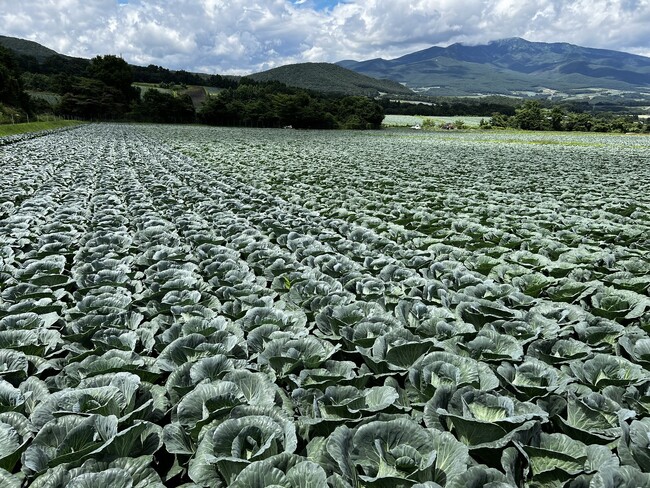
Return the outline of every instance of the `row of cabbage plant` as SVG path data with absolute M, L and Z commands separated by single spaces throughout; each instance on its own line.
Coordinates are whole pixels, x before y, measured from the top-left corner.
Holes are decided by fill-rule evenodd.
M 0 149 L 25 176 L 23 198 L 11 204 L 11 185 L 3 185 L 0 327 L 0 453 L 0 477 L 15 486 L 253 486 L 319 487 L 446 486 L 649 486 L 650 383 L 647 286 L 643 280 L 647 249 L 643 242 L 602 244 L 601 261 L 586 260 L 592 235 L 561 247 L 561 223 L 532 251 L 537 234 L 511 228 L 506 235 L 498 219 L 468 226 L 475 215 L 445 206 L 446 217 L 427 216 L 447 233 L 447 238 L 399 219 L 414 206 L 420 175 L 409 174 L 410 190 L 386 178 L 395 161 L 375 170 L 349 161 L 352 146 L 375 152 L 360 136 L 266 132 L 96 125 Z M 350 170 L 300 183 L 297 162 L 312 168 L 343 165 Z M 354 215 L 335 200 L 323 206 L 335 185 L 349 189 Z M 418 153 L 422 147 L 389 138 L 380 145 Z M 632 275 L 608 280 L 622 266 Z M 379 182 L 395 192 L 379 191 L 371 183 Z M 648 218 L 642 207 L 634 218 Z

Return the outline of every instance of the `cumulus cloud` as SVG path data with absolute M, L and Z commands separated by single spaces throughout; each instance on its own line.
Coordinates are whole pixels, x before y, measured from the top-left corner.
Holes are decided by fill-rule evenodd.
M 138 64 L 159 64 L 170 68 L 225 73 L 249 73 L 291 62 L 310 61 L 334 61 L 345 59 L 392 58 L 434 45 L 447 45 L 455 42 L 482 43 L 495 39 L 518 36 L 534 41 L 569 42 L 586 46 L 623 50 L 650 56 L 650 40 L 647 35 L 647 27 L 650 23 L 650 0 L 347 0 L 338 2 L 317 0 L 55 0 L 0 0 L 0 34 L 32 39 L 65 54 L 87 57 L 103 54 L 120 54 L 129 61 Z

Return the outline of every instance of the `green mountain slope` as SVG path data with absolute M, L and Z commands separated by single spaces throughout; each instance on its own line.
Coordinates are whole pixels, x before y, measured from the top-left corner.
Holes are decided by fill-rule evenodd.
M 366 75 L 392 79 L 418 91 L 438 95 L 464 95 L 489 93 L 506 94 L 518 94 L 522 92 L 560 91 L 570 93 L 599 90 L 646 91 L 650 88 L 650 58 L 616 51 L 588 48 L 565 43 L 553 43 L 531 42 L 518 38 L 490 42 L 485 45 L 469 46 L 461 44 L 454 44 L 448 47 L 433 47 L 390 60 L 376 59 L 358 62 L 347 60 L 336 64 Z
M 325 63 L 304 63 L 284 66 L 248 76 L 255 81 L 279 81 L 289 86 L 308 89 L 320 92 L 327 92 L 351 95 L 364 95 L 375 96 L 382 93 L 397 94 L 413 94 L 411 90 L 393 81 L 372 78 L 333 64 Z M 81 75 L 86 71 L 90 60 L 62 55 L 33 41 L 10 37 L 0 36 L 0 44 L 13 51 L 26 71 L 50 73 L 64 72 L 64 73 Z M 149 83 L 183 83 L 189 85 L 208 85 L 224 88 L 235 82 L 228 77 L 215 81 L 211 75 L 168 70 L 158 67 L 146 67 L 131 65 L 135 81 Z
M 364 95 L 375 96 L 382 93 L 397 94 L 412 94 L 411 90 L 394 81 L 383 79 L 379 79 L 363 75 L 337 65 L 329 63 L 301 63 L 283 66 L 248 76 L 255 81 L 278 81 L 290 86 L 324 92 L 342 93 L 352 95 Z
M 13 37 L 1 36 L 0 34 L 0 45 L 15 52 L 16 54 L 20 55 L 33 57 L 39 60 L 42 60 L 52 56 L 62 56 L 55 51 L 44 46 L 36 42 Z

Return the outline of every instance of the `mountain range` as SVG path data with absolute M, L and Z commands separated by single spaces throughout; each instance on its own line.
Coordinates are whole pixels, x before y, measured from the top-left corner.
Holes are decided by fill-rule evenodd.
M 381 58 L 362 61 L 346 60 L 336 63 L 340 66 L 371 77 L 388 79 L 401 83 L 417 92 L 433 95 L 451 95 L 455 96 L 489 94 L 518 95 L 545 94 L 568 95 L 622 92 L 650 94 L 650 58 L 617 51 L 583 47 L 565 43 L 530 42 L 520 38 L 510 38 L 490 42 L 483 45 L 453 44 L 447 47 L 436 46 L 389 60 Z
M 249 75 L 257 81 L 279 81 L 291 86 L 319 91 L 372 96 L 387 94 L 400 98 L 407 98 L 415 93 L 426 96 L 478 96 L 482 95 L 541 96 L 565 98 L 592 98 L 602 96 L 636 104 L 641 100 L 650 101 L 650 58 L 617 51 L 583 47 L 566 43 L 530 42 L 520 38 L 509 38 L 478 45 L 453 44 L 447 47 L 435 46 L 393 59 L 378 58 L 364 61 L 346 60 L 335 63 L 307 63 L 291 64 Z M 57 68 L 69 72 L 84 70 L 89 60 L 62 55 L 35 42 L 0 35 L 0 44 L 37 63 L 54 63 Z M 145 68 L 132 66 L 136 74 Z M 209 76 L 201 73 L 199 79 Z
M 366 76 L 331 63 L 301 63 L 282 66 L 266 71 L 252 74 L 247 77 L 257 81 L 278 81 L 290 86 L 321 92 L 328 92 L 349 95 L 378 96 L 385 93 L 397 96 L 413 95 L 413 91 L 394 81 Z M 20 59 L 22 67 L 27 71 L 46 72 L 59 72 L 79 75 L 85 73 L 90 62 L 88 59 L 77 58 L 64 55 L 33 41 L 0 35 L 0 45 L 14 52 Z M 203 73 L 184 73 L 179 77 L 172 71 L 161 75 L 162 70 L 153 69 L 153 74 L 169 78 L 162 81 L 173 83 L 179 79 L 188 80 L 183 83 L 202 85 L 210 75 Z M 140 66 L 131 65 L 135 82 L 151 82 L 152 71 Z

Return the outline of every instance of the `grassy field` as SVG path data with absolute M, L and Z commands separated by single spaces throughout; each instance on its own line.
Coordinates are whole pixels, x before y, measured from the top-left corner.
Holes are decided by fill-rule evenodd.
M 0 137 L 8 136 L 25 133 L 56 129 L 59 128 L 73 126 L 81 124 L 81 121 L 59 120 L 49 121 L 14 124 L 0 125 Z
M 148 83 L 134 83 L 133 85 L 141 90 L 141 95 L 144 95 L 148 91 L 154 89 L 164 93 L 170 94 L 189 95 L 192 99 L 193 103 L 196 108 L 200 107 L 208 96 L 217 94 L 221 89 L 212 87 L 193 85 L 177 85 L 173 88 L 161 88 L 158 84 Z
M 487 120 L 491 117 L 459 116 L 438 116 L 434 117 L 424 116 L 396 115 L 388 114 L 384 117 L 383 125 L 389 127 L 406 127 L 418 124 L 422 125 L 426 119 L 434 121 L 436 125 L 440 125 L 442 123 L 453 123 L 458 120 L 462 120 L 467 127 L 478 127 L 481 119 Z

